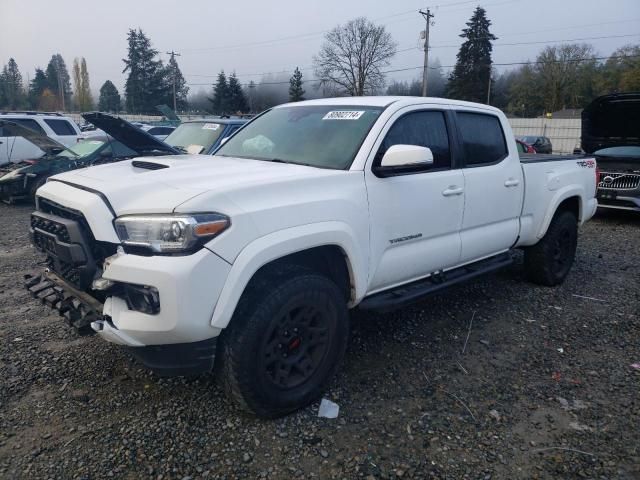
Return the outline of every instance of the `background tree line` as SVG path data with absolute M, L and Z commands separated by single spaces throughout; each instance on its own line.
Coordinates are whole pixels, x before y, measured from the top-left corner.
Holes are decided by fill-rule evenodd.
M 363 18 L 357 18 L 328 32 L 318 54 L 313 57 L 314 79 L 306 80 L 298 66 L 293 72 L 264 76 L 259 80 L 242 84 L 234 72 L 228 77 L 222 69 L 208 92 L 202 90 L 189 95 L 189 88 L 173 54 L 165 64 L 142 29 L 130 29 L 127 34 L 127 55 L 123 60 L 126 79 L 122 97 L 113 82 L 107 80 L 100 88 L 96 106 L 91 91 L 85 58 L 73 59 L 73 89 L 64 58 L 59 54 L 54 54 L 45 69 L 37 68 L 27 86 L 15 60 L 11 57 L 0 72 L 0 109 L 77 110 L 84 111 L 96 108 L 103 111 L 142 114 L 157 114 L 156 105 L 173 105 L 174 84 L 177 110 L 219 114 L 234 114 L 260 111 L 280 103 L 318 97 L 379 94 L 420 96 L 422 83 L 421 76 L 409 81 L 388 80 L 387 69 L 396 52 L 396 43 L 384 27 Z M 492 62 L 493 42 L 498 39 L 491 31 L 491 23 L 482 7 L 477 7 L 459 36 L 464 39 L 448 77 L 437 59 L 429 65 L 429 95 L 487 103 L 519 116 L 537 116 L 562 109 L 583 107 L 600 94 L 640 90 L 640 45 L 630 45 L 620 48 L 607 58 L 599 57 L 590 44 L 566 44 L 546 47 L 530 62 L 515 65 L 499 74 Z

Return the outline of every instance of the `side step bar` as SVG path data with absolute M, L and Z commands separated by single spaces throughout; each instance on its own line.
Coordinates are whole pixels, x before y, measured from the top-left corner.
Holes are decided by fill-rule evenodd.
M 454 285 L 484 274 L 503 268 L 513 263 L 512 255 L 507 252 L 474 263 L 445 272 L 438 272 L 425 279 L 397 287 L 393 289 L 374 294 L 366 298 L 359 304 L 359 308 L 365 310 L 391 310 L 417 301 L 429 295 Z

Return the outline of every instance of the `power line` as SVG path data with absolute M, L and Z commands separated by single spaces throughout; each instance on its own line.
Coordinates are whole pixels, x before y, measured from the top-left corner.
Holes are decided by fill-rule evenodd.
M 609 36 L 586 37 L 570 39 L 562 39 L 526 42 L 504 43 L 494 43 L 493 46 L 504 46 L 527 45 L 560 42 L 565 42 L 591 40 L 599 39 L 620 38 L 639 36 L 640 34 L 634 33 L 632 34 L 626 34 Z M 256 73 L 236 74 L 239 76 L 263 76 L 281 73 L 287 73 L 288 69 L 279 71 Z M 184 76 L 193 77 L 216 78 L 218 75 L 192 74 L 184 74 Z M 458 47 L 461 45 L 430 45 L 429 48 L 441 48 Z M 416 46 L 399 50 L 395 53 L 399 53 L 411 50 L 417 50 Z M 300 68 L 301 71 L 309 71 L 314 69 L 311 67 Z M 199 85 L 197 84 L 189 83 L 192 85 Z M 501 64 L 493 64 L 497 66 Z M 444 66 L 441 68 L 449 68 Z
M 183 54 L 202 53 L 212 51 L 252 47 L 292 41 L 307 38 L 311 38 L 323 35 L 331 31 L 333 29 L 326 29 L 319 31 L 311 32 L 265 40 L 232 45 L 215 46 L 211 47 L 189 48 L 182 48 Z M 416 13 L 416 10 L 414 9 L 383 16 L 372 19 L 372 21 L 378 21 L 387 19 Z M 478 0 L 467 0 L 459 2 L 436 5 L 437 8 L 444 9 L 454 6 L 465 4 L 478 3 Z M 485 4 L 485 6 L 500 5 L 523 0 L 507 0 L 505 1 Z
M 491 63 L 490 66 L 508 66 L 529 65 L 553 63 L 575 63 L 613 59 L 619 59 L 640 58 L 640 55 L 620 55 L 622 56 L 594 57 L 575 59 L 552 61 L 529 61 L 519 62 L 497 63 Z M 381 73 L 385 74 L 401 72 L 413 70 L 422 69 L 423 65 L 408 67 L 383 71 Z M 267 82 L 261 82 L 255 86 L 266 85 L 272 85 L 289 84 L 288 79 L 287 81 Z M 431 70 L 437 70 L 441 68 L 452 68 L 456 65 L 445 65 L 438 67 L 427 67 Z M 211 83 L 188 83 L 192 86 L 211 86 Z M 318 83 L 323 80 L 318 79 L 312 79 L 303 81 L 306 83 Z M 241 83 L 242 86 L 247 86 L 250 84 L 245 83 Z
M 611 35 L 605 36 L 587 37 L 567 39 L 544 40 L 542 41 L 517 42 L 511 43 L 495 43 L 491 46 L 504 46 L 527 45 L 550 43 L 559 42 L 566 42 L 579 41 L 601 39 L 608 39 L 628 37 L 640 36 L 640 33 L 632 33 L 634 34 Z M 460 47 L 460 44 L 454 44 L 450 45 L 433 45 L 432 48 L 455 48 Z

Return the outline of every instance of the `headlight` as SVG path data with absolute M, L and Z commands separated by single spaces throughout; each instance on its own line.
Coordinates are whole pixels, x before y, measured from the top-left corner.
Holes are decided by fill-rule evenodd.
M 154 252 L 163 253 L 187 253 L 195 250 L 230 226 L 230 221 L 228 217 L 215 213 L 203 213 L 187 215 L 183 214 L 171 215 L 129 215 L 120 217 L 115 220 L 115 228 L 121 242 L 126 246 L 133 246 L 146 248 Z

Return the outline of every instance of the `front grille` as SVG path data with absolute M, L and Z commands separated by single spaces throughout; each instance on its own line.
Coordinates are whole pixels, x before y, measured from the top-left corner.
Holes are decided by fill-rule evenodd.
M 630 190 L 638 188 L 640 184 L 640 174 L 626 173 L 618 173 L 600 172 L 600 180 L 597 188 L 621 190 Z
M 77 221 L 84 227 L 89 230 L 86 220 L 81 212 L 58 204 L 50 200 L 38 196 L 38 210 L 49 214 L 58 216 L 67 219 Z
M 96 240 L 86 219 L 82 213 L 74 209 L 69 208 L 47 199 L 38 196 L 37 201 L 37 210 L 43 214 L 33 213 L 31 221 L 31 230 L 33 234 L 33 242 L 39 249 L 47 253 L 47 261 L 49 268 L 80 290 L 86 290 L 90 285 L 96 271 L 104 259 L 116 252 L 117 245 Z M 38 233 L 36 229 L 56 236 L 46 239 L 44 233 Z M 56 240 L 63 243 L 56 246 Z
M 34 229 L 38 228 L 39 229 L 52 234 L 56 236 L 60 240 L 66 243 L 70 243 L 70 236 L 66 226 L 60 223 L 40 217 L 32 215 L 31 220 L 31 227 Z

